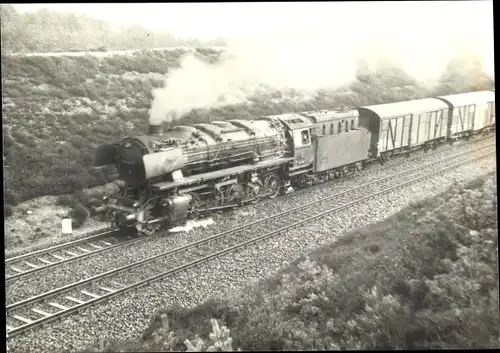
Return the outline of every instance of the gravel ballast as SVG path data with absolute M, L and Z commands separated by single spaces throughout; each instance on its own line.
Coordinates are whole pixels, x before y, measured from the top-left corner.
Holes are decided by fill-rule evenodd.
M 206 264 L 189 270 L 174 278 L 167 278 L 142 289 L 114 299 L 96 307 L 83 310 L 79 316 L 71 316 L 61 322 L 51 324 L 12 338 L 9 342 L 10 352 L 48 352 L 71 351 L 85 347 L 101 336 L 116 339 L 137 339 L 145 328 L 151 315 L 156 308 L 176 304 L 191 306 L 201 303 L 211 297 L 221 297 L 229 295 L 230 291 L 250 281 L 269 276 L 274 271 L 280 268 L 283 262 L 289 262 L 301 255 L 309 253 L 318 246 L 332 242 L 340 234 L 377 221 L 397 212 L 416 198 L 424 198 L 441 192 L 454 181 L 463 181 L 495 170 L 495 156 L 493 156 L 408 187 L 368 201 L 284 234 L 261 242 L 232 254 L 213 260 Z M 269 214 L 277 212 L 283 201 L 278 199 L 263 207 L 259 205 L 244 210 L 250 213 L 253 208 L 255 219 L 262 217 L 263 213 Z M 347 189 L 366 182 L 354 179 L 337 185 Z M 210 227 L 204 230 L 198 229 L 182 236 L 188 238 L 201 231 L 206 238 L 211 229 L 220 227 Z M 310 193 L 308 199 L 315 198 L 315 193 Z M 301 196 L 300 203 L 308 201 Z M 274 209 L 270 209 L 269 205 L 275 205 Z
M 400 164 L 384 167 L 375 165 L 370 169 L 370 173 L 362 173 L 350 179 L 344 179 L 337 183 L 328 183 L 316 186 L 310 190 L 303 190 L 297 194 L 292 193 L 287 196 L 261 202 L 260 204 L 252 205 L 224 214 L 218 214 L 211 216 L 216 225 L 196 228 L 187 233 L 169 233 L 148 238 L 141 242 L 111 250 L 64 265 L 51 268 L 27 275 L 8 283 L 6 296 L 8 305 L 28 298 L 99 274 L 164 252 L 169 250 L 245 224 L 292 208 L 333 194 L 342 192 L 380 178 L 391 176 L 409 169 L 433 162 L 464 151 L 457 146 L 458 151 L 453 148 L 453 153 L 448 151 L 420 157 L 415 160 L 404 161 Z M 455 159 L 456 161 L 470 158 L 481 154 L 493 148 L 485 148 L 479 151 Z M 480 141 L 479 146 L 484 145 L 485 141 Z

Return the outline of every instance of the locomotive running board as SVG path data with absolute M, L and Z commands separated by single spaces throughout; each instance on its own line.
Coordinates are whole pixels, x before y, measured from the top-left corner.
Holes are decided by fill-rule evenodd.
M 258 169 L 271 167 L 281 165 L 293 161 L 293 158 L 275 158 L 266 160 L 250 165 L 244 165 L 225 169 L 201 174 L 186 177 L 182 180 L 171 182 L 162 182 L 151 185 L 152 187 L 158 191 L 163 191 L 183 186 L 188 186 L 224 177 L 224 176 L 238 174 Z

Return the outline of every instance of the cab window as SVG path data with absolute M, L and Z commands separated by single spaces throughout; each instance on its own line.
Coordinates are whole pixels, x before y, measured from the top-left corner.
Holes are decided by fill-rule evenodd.
M 308 145 L 310 143 L 310 139 L 309 132 L 308 130 L 303 130 L 301 133 L 301 139 L 302 145 Z
M 338 125 L 338 133 L 341 133 L 342 131 L 342 124 L 339 120 Z
M 322 134 L 325 135 L 326 135 L 326 125 L 323 124 Z
M 330 128 L 330 134 L 333 135 L 334 133 L 334 125 L 335 124 L 331 123 Z

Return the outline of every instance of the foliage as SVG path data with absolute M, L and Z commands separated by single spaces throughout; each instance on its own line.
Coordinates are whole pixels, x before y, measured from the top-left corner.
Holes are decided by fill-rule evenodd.
M 203 337 L 207 336 L 207 340 L 197 335 L 190 339 L 186 338 L 184 341 L 180 341 L 178 332 L 172 331 L 169 322 L 167 315 L 163 312 L 159 311 L 152 318 L 151 323 L 155 328 L 148 340 L 142 342 L 128 341 L 130 342 L 108 340 L 102 338 L 95 342 L 96 344 L 79 352 L 116 352 L 161 351 L 175 351 L 179 343 L 183 346 L 181 350 L 191 352 L 204 352 L 233 351 L 232 344 L 232 339 L 230 336 L 230 330 L 225 326 L 220 326 L 218 320 L 211 318 L 210 322 L 212 330 L 207 332 Z
M 72 223 L 75 228 L 80 228 L 83 224 L 89 215 L 89 211 L 82 205 L 79 203 L 74 206 L 74 207 L 71 212 Z
M 419 201 L 387 220 L 347 234 L 335 242 L 295 261 L 270 278 L 243 288 L 238 295 L 218 300 L 211 300 L 192 309 L 173 307 L 158 311 L 144 335 L 141 351 L 179 351 L 183 350 L 202 351 L 208 345 L 200 338 L 211 334 L 205 327 L 209 319 L 216 319 L 231 328 L 231 342 L 228 330 L 217 330 L 213 321 L 213 339 L 219 337 L 220 342 L 212 346 L 223 348 L 223 336 L 228 347 L 235 346 L 245 350 L 304 350 L 373 349 L 499 348 L 498 263 L 498 240 L 495 175 L 491 175 L 467 185 L 454 185 L 439 197 Z
M 4 218 L 8 218 L 8 217 L 12 216 L 12 210 L 11 206 L 7 205 L 4 201 Z
M 62 195 L 58 197 L 56 201 L 56 204 L 60 206 L 68 206 L 72 207 L 76 204 L 76 200 L 72 197 L 67 195 Z
M 222 39 L 203 41 L 192 39 L 178 39 L 168 32 L 162 31 L 155 31 L 140 25 L 127 26 L 122 29 L 118 29 L 105 22 L 88 16 L 57 12 L 41 9 L 35 12 L 23 13 L 18 13 L 12 5 L 1 5 L 1 11 L 2 53 L 11 52 L 54 52 L 59 51 L 66 52 L 90 50 L 101 51 L 124 49 L 150 48 L 180 46 L 197 46 L 201 45 L 214 46 L 226 45 Z

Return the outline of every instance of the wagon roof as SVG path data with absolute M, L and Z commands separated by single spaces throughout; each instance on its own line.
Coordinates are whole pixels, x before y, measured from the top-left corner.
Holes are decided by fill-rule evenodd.
M 305 128 L 314 127 L 314 125 L 309 117 L 307 117 L 299 113 L 284 113 L 284 114 L 265 116 L 261 118 L 276 118 L 280 120 L 292 130 L 301 128 Z
M 366 109 L 372 111 L 382 119 L 390 118 L 396 116 L 406 115 L 424 112 L 444 109 L 448 109 L 447 104 L 440 100 L 433 98 L 428 98 L 424 99 L 415 100 L 392 103 L 384 104 L 361 107 L 361 109 Z
M 449 103 L 453 106 L 462 106 L 474 104 L 480 104 L 495 101 L 495 92 L 491 91 L 478 91 L 474 92 L 458 94 L 442 96 L 438 97 L 438 98 L 443 100 Z
M 358 110 L 342 110 L 344 111 L 336 110 L 324 110 L 322 111 L 312 111 L 302 112 L 301 114 L 310 118 L 315 122 L 318 123 L 329 121 L 342 119 L 355 117 L 359 116 Z

